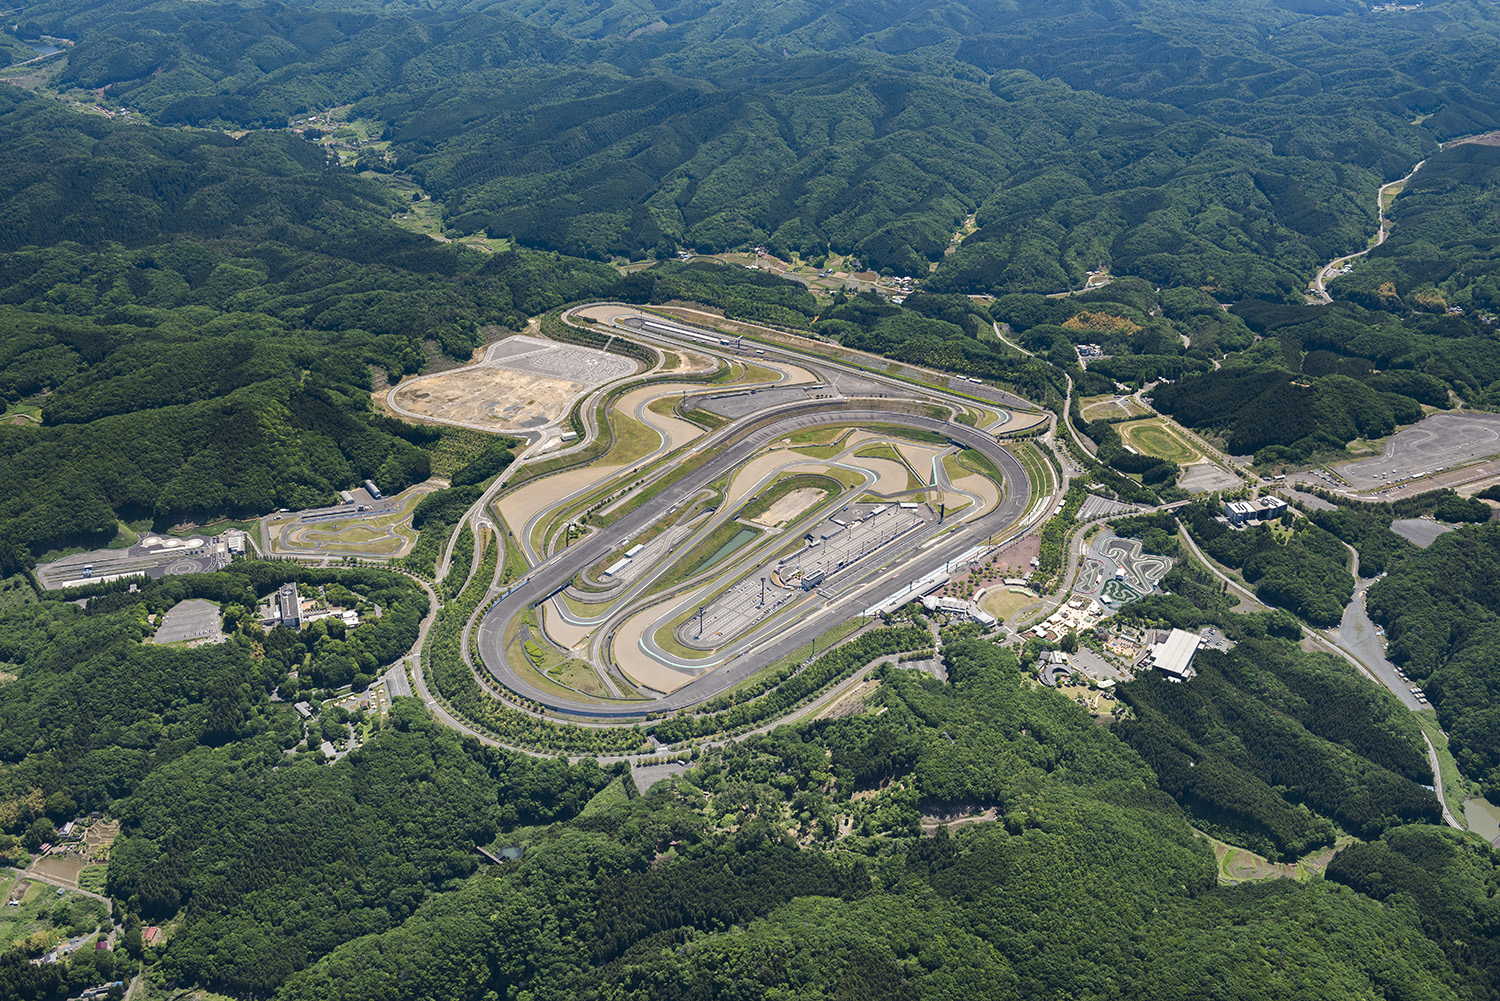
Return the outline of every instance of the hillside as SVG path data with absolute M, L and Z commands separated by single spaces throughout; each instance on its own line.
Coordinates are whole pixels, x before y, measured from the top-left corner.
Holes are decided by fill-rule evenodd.
M 961 292 L 1056 291 L 1082 284 L 1086 271 L 1104 267 L 1167 284 L 1207 287 L 1223 298 L 1292 296 L 1318 262 L 1361 247 L 1374 226 L 1373 193 L 1449 138 L 1495 127 L 1500 111 L 1494 7 L 1453 1 L 1393 16 L 1338 2 L 1299 8 L 1240 2 L 1207 17 L 1169 0 L 1134 7 L 1077 3 L 1035 11 L 980 5 L 638 4 L 601 10 L 585 4 L 384 5 L 329 3 L 275 9 L 160 4 L 142 9 L 57 3 L 28 8 L 22 31 L 76 38 L 55 84 L 97 90 L 160 123 L 279 128 L 310 112 L 347 105 L 373 124 L 394 161 L 444 202 L 453 227 L 592 258 L 766 245 L 779 254 L 854 253 L 876 268 L 917 275 L 939 261 L 936 289 Z M 973 212 L 979 229 L 945 262 L 950 235 Z

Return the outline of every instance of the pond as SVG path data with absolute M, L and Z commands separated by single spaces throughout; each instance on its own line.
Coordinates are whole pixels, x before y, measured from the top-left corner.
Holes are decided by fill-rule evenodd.
M 753 539 L 759 534 L 755 529 L 745 528 L 740 531 L 708 558 L 697 571 L 705 570 L 712 567 L 727 557 L 739 548 Z
M 1493 844 L 1500 835 L 1500 807 L 1480 797 L 1467 800 L 1464 805 L 1464 817 L 1470 830 L 1476 833 Z
M 38 41 L 34 42 L 30 41 L 23 41 L 39 56 L 45 56 L 57 53 L 63 50 L 59 47 L 45 42 Z

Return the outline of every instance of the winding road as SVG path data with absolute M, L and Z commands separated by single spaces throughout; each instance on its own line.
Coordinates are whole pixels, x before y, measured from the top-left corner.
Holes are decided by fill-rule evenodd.
M 1366 255 L 1372 250 L 1385 242 L 1389 233 L 1389 226 L 1385 211 L 1385 195 L 1387 191 L 1398 186 L 1403 188 L 1426 162 L 1426 159 L 1418 162 L 1406 176 L 1381 186 L 1377 194 L 1377 212 L 1379 227 L 1375 240 L 1363 250 L 1334 259 L 1319 269 L 1311 286 L 1310 294 L 1326 303 L 1332 303 L 1332 298 L 1326 289 L 1326 282 L 1337 276 L 1337 272 L 1344 264 Z

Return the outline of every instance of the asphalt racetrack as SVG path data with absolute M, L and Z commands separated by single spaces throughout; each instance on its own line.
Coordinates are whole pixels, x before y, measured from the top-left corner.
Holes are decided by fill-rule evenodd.
M 714 697 L 900 589 L 1017 522 L 1031 502 L 1028 476 L 1014 456 L 993 436 L 963 424 L 883 408 L 883 400 L 816 400 L 745 418 L 688 447 L 691 452 L 718 448 L 714 457 L 664 489 L 653 502 L 630 513 L 604 531 L 597 532 L 545 560 L 488 611 L 476 632 L 476 649 L 485 668 L 508 689 L 551 710 L 582 717 L 629 719 L 689 707 Z M 771 442 L 795 432 L 827 424 L 892 425 L 943 434 L 957 444 L 980 451 L 1000 470 L 1006 484 L 1003 498 L 993 511 L 918 547 L 894 573 L 882 568 L 879 580 L 844 589 L 841 595 L 780 632 L 775 638 L 726 650 L 728 663 L 661 698 L 616 706 L 573 702 L 539 690 L 520 678 L 506 661 L 502 640 L 505 623 L 564 589 L 581 571 L 598 563 L 654 523 L 663 509 L 674 509 L 695 496 L 702 488 L 740 465 Z

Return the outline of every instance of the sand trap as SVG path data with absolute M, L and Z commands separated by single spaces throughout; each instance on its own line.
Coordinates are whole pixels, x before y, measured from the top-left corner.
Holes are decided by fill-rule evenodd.
M 805 472 L 826 474 L 830 471 L 827 463 L 817 460 L 803 461 L 803 457 L 790 450 L 779 450 L 758 457 L 743 465 L 731 482 L 726 499 L 726 507 L 732 509 L 742 502 L 761 482 L 779 471 L 800 473 Z
M 658 414 L 642 406 L 638 416 L 637 407 L 660 398 L 678 396 L 684 390 L 691 392 L 700 392 L 703 386 L 692 384 L 659 384 L 639 388 L 624 395 L 615 406 L 617 411 L 635 419 L 641 420 L 660 431 L 668 438 L 670 448 L 674 449 L 705 434 L 703 429 L 675 417 Z
M 1029 412 L 1005 411 L 1010 420 L 1005 423 L 991 429 L 995 434 L 1012 433 L 1026 430 L 1047 422 L 1047 415 Z
M 547 476 L 529 483 L 502 498 L 499 503 L 500 514 L 515 534 L 520 535 L 528 521 L 535 515 L 577 491 L 607 479 L 624 467 L 620 465 L 586 467 Z
M 905 466 L 893 460 L 887 459 L 850 456 L 840 461 L 848 465 L 868 470 L 877 476 L 877 482 L 869 489 L 874 492 L 888 495 L 905 491 L 909 488 L 909 474 Z
M 994 509 L 999 504 L 1000 498 L 998 487 L 987 477 L 976 473 L 951 482 L 954 487 L 975 495 L 981 499 L 981 504 L 968 513 L 968 518 L 977 517 L 986 512 Z
M 685 599 L 680 597 L 648 608 L 631 617 L 617 630 L 613 639 L 613 651 L 616 662 L 623 673 L 634 682 L 664 693 L 672 692 L 707 672 L 704 671 L 684 672 L 668 667 L 646 654 L 640 647 L 640 641 L 647 631 L 655 629 L 706 595 L 714 585 L 708 584 L 690 593 Z
M 944 447 L 927 446 L 911 444 L 900 442 L 892 442 L 892 444 L 913 469 L 925 480 L 931 481 L 934 459 L 940 455 L 952 450 Z
M 792 491 L 775 502 L 760 517 L 752 519 L 755 523 L 771 527 L 779 526 L 801 514 L 825 496 L 823 491 L 813 488 L 801 488 Z
M 581 648 L 586 645 L 588 639 L 592 632 L 592 627 L 575 625 L 565 620 L 555 607 L 555 602 L 561 602 L 560 598 L 544 605 L 542 623 L 545 633 L 559 645 L 568 650 L 581 659 L 586 659 L 585 652 Z

